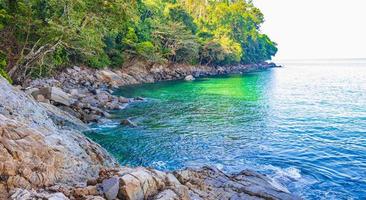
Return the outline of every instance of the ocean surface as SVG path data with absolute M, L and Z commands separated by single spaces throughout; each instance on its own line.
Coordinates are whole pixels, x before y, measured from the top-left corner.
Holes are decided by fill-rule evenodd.
M 129 97 L 141 96 L 146 98 L 146 102 L 130 104 L 125 110 L 112 113 L 113 119 L 102 124 L 93 126 L 93 132 L 86 134 L 104 147 L 124 165 L 137 166 L 149 166 L 164 170 L 172 170 L 187 167 L 197 167 L 205 165 L 213 165 L 226 172 L 238 172 L 247 168 L 267 174 L 277 183 L 305 199 L 366 199 L 366 60 L 359 59 L 355 60 L 338 60 L 288 61 L 281 63 L 283 67 L 248 74 L 201 78 L 192 82 L 174 81 L 119 88 L 114 94 Z M 120 120 L 130 118 L 139 126 L 135 128 L 118 125 Z

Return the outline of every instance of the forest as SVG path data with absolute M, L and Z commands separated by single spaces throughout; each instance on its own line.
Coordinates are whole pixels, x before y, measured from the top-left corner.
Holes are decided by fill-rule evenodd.
M 260 26 L 264 21 L 264 17 L 260 10 L 254 6 L 251 1 L 239 0 L 0 0 L 0 74 L 10 81 L 20 82 L 31 77 L 40 77 L 50 75 L 63 68 L 73 65 L 82 65 L 95 68 L 102 68 L 107 67 L 116 68 L 123 67 L 123 64 L 133 59 L 139 59 L 151 62 L 166 62 L 196 65 L 223 66 L 228 65 L 257 63 L 271 59 L 277 52 L 276 44 L 265 34 L 260 31 Z

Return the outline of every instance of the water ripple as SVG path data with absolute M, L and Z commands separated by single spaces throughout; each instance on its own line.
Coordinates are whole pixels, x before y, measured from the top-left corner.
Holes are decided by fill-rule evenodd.
M 349 65 L 305 65 L 288 65 L 284 68 L 238 76 L 221 77 L 200 79 L 195 82 L 176 81 L 121 88 L 115 93 L 128 97 L 141 96 L 148 97 L 146 102 L 130 104 L 126 110 L 113 113 L 115 120 L 94 128 L 94 133 L 87 134 L 103 146 L 117 158 L 121 164 L 150 166 L 163 170 L 173 170 L 188 166 L 195 167 L 211 164 L 227 172 L 236 172 L 249 168 L 265 173 L 278 185 L 285 185 L 288 190 L 297 194 L 306 199 L 366 199 L 366 64 L 364 67 Z M 118 122 L 126 118 L 131 118 L 140 126 L 136 128 L 120 126 Z

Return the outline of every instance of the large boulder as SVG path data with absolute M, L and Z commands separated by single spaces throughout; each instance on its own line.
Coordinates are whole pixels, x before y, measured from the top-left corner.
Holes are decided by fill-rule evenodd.
M 112 86 L 115 87 L 122 85 L 124 81 L 121 76 L 110 70 L 101 70 L 96 73 L 98 74 L 96 74 L 99 80 Z
M 114 177 L 107 179 L 103 180 L 102 185 L 103 191 L 107 200 L 113 200 L 117 197 L 119 190 L 120 182 L 118 177 Z
M 57 87 L 44 87 L 39 89 L 35 88 L 29 89 L 28 88 L 27 93 L 32 95 L 36 100 L 43 102 L 45 100 L 43 99 L 48 99 L 60 104 L 64 105 L 69 106 L 73 103 L 73 98 L 72 100 L 71 95 L 65 92 L 61 89 Z M 40 97 L 42 97 L 42 100 L 40 100 Z

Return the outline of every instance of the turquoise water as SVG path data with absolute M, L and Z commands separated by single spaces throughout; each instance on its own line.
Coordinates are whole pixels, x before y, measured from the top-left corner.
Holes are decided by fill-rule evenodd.
M 144 103 L 132 103 L 125 110 L 114 113 L 114 120 L 93 128 L 95 132 L 87 135 L 103 146 L 117 158 L 121 164 L 150 166 L 164 170 L 172 170 L 190 166 L 213 165 L 227 172 L 235 172 L 248 168 L 268 174 L 274 181 L 283 185 L 290 191 L 295 193 L 306 199 L 366 199 L 366 60 L 339 60 L 337 61 L 303 61 L 296 63 L 284 63 L 285 67 L 247 74 L 199 79 L 193 82 L 177 81 L 120 88 L 115 94 L 130 97 L 140 96 L 148 98 Z M 117 122 L 128 117 L 138 124 L 137 128 L 123 127 Z

